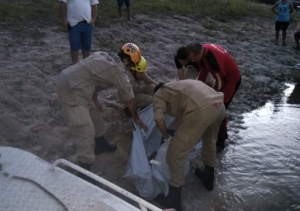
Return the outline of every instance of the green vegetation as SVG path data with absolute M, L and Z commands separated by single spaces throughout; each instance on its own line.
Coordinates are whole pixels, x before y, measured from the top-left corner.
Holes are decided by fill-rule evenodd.
M 257 4 L 258 0 L 136 0 L 132 2 L 132 11 L 137 14 L 144 14 L 152 16 L 163 15 L 172 15 L 176 14 L 180 15 L 205 16 L 209 16 L 214 17 L 219 19 L 238 18 L 255 15 L 255 16 L 260 15 L 266 17 L 275 17 L 268 8 L 260 6 L 262 5 Z M 116 1 L 112 0 L 101 0 L 100 7 L 105 13 L 101 13 L 107 18 L 117 18 L 118 16 Z
M 14 24 L 20 24 L 29 21 L 43 22 L 56 20 L 58 16 L 58 11 L 59 7 L 58 6 L 59 4 L 55 2 L 47 0 L 25 0 L 21 1 L 13 0 L 0 0 L 0 22 L 4 22 Z
M 266 17 L 274 17 L 268 9 L 255 3 L 255 0 L 136 0 L 132 2 L 132 10 L 134 14 L 144 14 L 156 17 L 159 15 L 175 15 L 173 14 L 192 16 L 197 16 L 201 17 L 208 16 L 224 20 L 232 18 L 238 18 L 255 15 L 255 16 L 260 15 Z M 0 0 L 0 22 L 4 22 L 10 24 L 20 24 L 36 22 L 35 23 L 55 22 L 59 21 L 59 1 L 41 0 L 25 0 L 21 1 L 13 0 Z M 100 0 L 98 21 L 101 24 L 108 22 L 114 21 L 115 18 L 118 18 L 117 4 L 117 0 Z

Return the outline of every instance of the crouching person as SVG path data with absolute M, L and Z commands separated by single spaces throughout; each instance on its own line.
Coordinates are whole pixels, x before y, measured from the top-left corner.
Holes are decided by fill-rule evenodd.
M 147 68 L 147 63 L 144 57 L 142 57 L 140 63 L 134 67 L 133 66 L 129 72 L 128 70 L 128 75 L 130 82 L 132 85 L 134 94 L 135 94 L 136 103 L 138 108 L 143 108 L 153 103 L 153 99 L 154 89 L 156 85 L 157 85 L 155 81 L 150 78 L 146 72 Z M 131 117 L 131 114 L 127 106 L 126 108 L 125 106 L 124 111 L 127 117 Z
M 135 122 L 143 128 L 147 128 L 140 119 L 137 110 L 134 94 L 126 73 L 126 69 L 128 70 L 139 63 L 141 59 L 141 55 L 138 47 L 132 43 L 128 43 L 123 46 L 118 55 L 101 52 L 96 52 L 87 58 L 68 68 L 62 71 L 57 80 L 57 89 L 58 97 L 62 105 L 63 110 L 66 116 L 70 132 L 71 139 L 75 142 L 77 159 L 79 165 L 90 172 L 95 159 L 95 155 L 105 151 L 112 151 L 116 150 L 116 146 L 108 143 L 104 138 L 105 130 L 105 124 L 101 116 L 101 105 L 97 98 L 97 92 L 114 86 L 118 91 L 120 97 L 127 105 L 132 115 Z M 94 182 L 82 175 L 80 176 L 85 179 Z
M 158 128 L 162 134 L 165 141 L 170 141 L 166 159 L 169 167 L 170 178 L 169 181 L 169 193 L 165 199 L 160 203 L 167 208 L 174 208 L 178 211 L 182 211 L 181 200 L 181 190 L 184 183 L 184 165 L 189 154 L 202 136 L 202 160 L 205 166 L 204 172 L 197 168 L 197 175 L 202 181 L 206 189 L 213 190 L 214 174 L 214 168 L 216 164 L 216 143 L 219 128 L 225 115 L 225 108 L 223 104 L 223 93 L 217 92 L 202 82 L 195 80 L 187 79 L 163 84 L 162 82 L 155 87 L 154 102 L 154 117 Z M 168 114 L 180 120 L 180 124 L 173 137 L 168 134 L 164 119 L 164 114 Z
M 134 92 L 137 104 L 137 107 L 142 108 L 147 106 L 153 103 L 154 88 L 157 85 L 155 81 L 150 78 L 146 72 L 147 70 L 147 63 L 144 57 L 142 57 L 140 63 L 134 67 L 132 67 L 130 72 L 131 72 L 130 76 L 131 82 L 133 86 L 133 92 Z

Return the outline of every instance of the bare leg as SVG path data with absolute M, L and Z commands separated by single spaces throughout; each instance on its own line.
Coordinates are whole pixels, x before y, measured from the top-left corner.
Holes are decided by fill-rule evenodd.
M 276 39 L 275 44 L 278 45 L 279 33 L 279 31 L 276 31 L 275 36 Z
M 132 18 L 130 16 L 130 7 L 125 8 L 127 9 L 127 14 L 128 20 L 132 20 Z
M 118 9 L 119 11 L 119 15 L 121 19 L 122 17 L 122 7 L 119 7 Z
M 71 57 L 73 64 L 76 64 L 78 61 L 78 57 L 79 51 L 71 51 Z
M 87 58 L 90 54 L 90 52 L 88 51 L 82 50 L 82 54 L 84 59 Z
M 286 38 L 286 31 L 283 31 L 282 34 L 282 45 L 285 46 L 286 46 L 286 40 L 285 42 Z

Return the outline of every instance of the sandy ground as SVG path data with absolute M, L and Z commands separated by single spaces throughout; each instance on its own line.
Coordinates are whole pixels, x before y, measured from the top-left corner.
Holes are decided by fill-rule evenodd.
M 205 43 L 213 43 L 221 45 L 231 53 L 239 66 L 242 73 L 242 84 L 229 109 L 230 125 L 230 133 L 238 132 L 243 122 L 242 114 L 250 111 L 264 104 L 268 100 L 276 100 L 272 96 L 284 89 L 285 83 L 292 80 L 287 67 L 294 65 L 299 62 L 299 53 L 291 48 L 294 46 L 293 35 L 296 23 L 290 25 L 286 47 L 274 45 L 274 21 L 270 19 L 246 19 L 239 21 L 224 22 L 206 18 L 195 20 L 180 16 L 166 17 L 162 19 L 152 19 L 146 16 L 136 16 L 134 21 L 130 22 L 123 20 L 111 26 L 103 26 L 95 28 L 93 43 L 93 51 L 100 50 L 108 50 L 117 51 L 124 43 L 129 41 L 137 44 L 140 48 L 149 65 L 148 72 L 150 76 L 158 82 L 175 80 L 177 75 L 173 59 L 176 49 L 180 46 L 195 40 Z M 75 146 L 68 138 L 68 130 L 62 117 L 59 103 L 55 91 L 54 77 L 71 64 L 67 34 L 62 31 L 60 26 L 50 25 L 42 28 L 29 28 L 22 32 L 3 27 L 0 32 L 0 145 L 16 147 L 29 151 L 50 162 L 59 158 L 63 158 L 74 161 Z M 107 124 L 107 139 L 118 144 L 118 150 L 111 154 L 98 155 L 94 169 L 96 173 L 130 191 L 135 193 L 133 186 L 127 181 L 123 179 L 130 150 L 132 138 L 132 129 L 130 119 L 126 118 L 122 111 L 124 105 L 119 100 L 114 89 L 99 93 L 99 98 L 105 106 L 103 116 Z M 184 199 L 189 197 L 188 187 L 194 184 L 190 182 L 184 187 Z

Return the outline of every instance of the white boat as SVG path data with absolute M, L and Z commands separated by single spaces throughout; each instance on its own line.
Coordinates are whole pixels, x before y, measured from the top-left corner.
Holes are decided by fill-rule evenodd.
M 300 83 L 300 63 L 290 68 L 290 71 L 293 78 L 295 82 Z
M 149 210 L 156 211 L 161 211 L 161 209 L 136 196 L 114 184 L 66 160 L 62 159 L 56 160 L 52 165 L 30 153 L 16 148 L 0 146 L 0 210 L 21 211 L 31 211 L 35 210 L 44 211 L 124 211 L 136 211 L 140 210 L 145 211 Z M 87 182 L 57 166 L 59 164 L 65 165 L 92 178 L 115 191 L 132 200 L 138 204 L 139 208 L 132 205 L 117 196 Z

